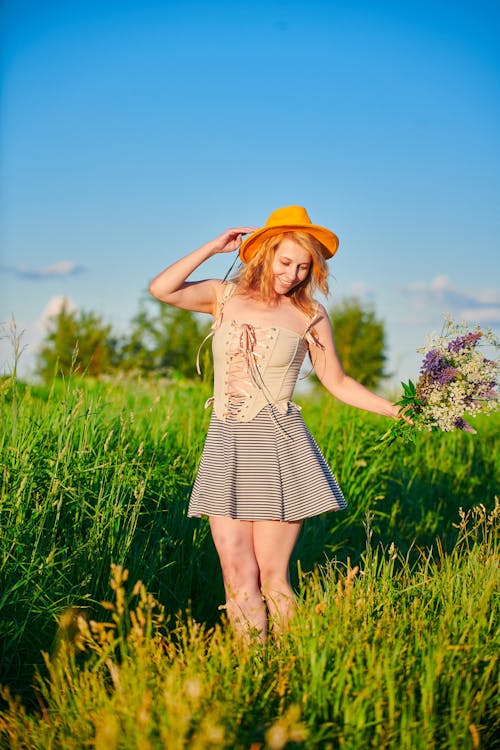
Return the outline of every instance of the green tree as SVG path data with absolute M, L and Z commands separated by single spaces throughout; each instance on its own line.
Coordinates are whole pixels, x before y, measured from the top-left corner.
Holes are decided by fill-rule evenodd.
M 111 333 L 111 326 L 104 323 L 101 317 L 92 312 L 70 310 L 66 302 L 64 302 L 59 313 L 49 320 L 47 335 L 37 355 L 37 372 L 46 381 L 56 375 L 68 376 L 72 372 L 97 376 L 112 370 L 116 363 L 118 343 Z
M 202 322 L 198 316 L 189 311 L 175 308 L 152 299 L 146 298 L 141 301 L 138 314 L 133 318 L 131 330 L 120 351 L 121 368 L 129 370 L 138 370 L 142 372 L 161 371 L 169 373 L 176 372 L 188 378 L 194 377 L 196 373 L 195 364 L 198 348 L 201 342 L 210 330 L 210 321 Z M 204 365 L 207 358 L 203 356 Z
M 385 371 L 386 355 L 386 342 L 384 322 L 377 318 L 371 305 L 364 305 L 358 298 L 352 297 L 343 299 L 332 308 L 330 315 L 334 331 L 336 347 L 341 362 L 345 372 L 369 388 L 376 388 L 384 377 L 388 377 Z

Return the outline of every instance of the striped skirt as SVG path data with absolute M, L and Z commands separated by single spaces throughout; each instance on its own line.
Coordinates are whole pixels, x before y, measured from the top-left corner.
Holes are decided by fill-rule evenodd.
M 212 413 L 204 448 L 189 504 L 188 516 L 226 516 L 241 520 L 267 520 L 296 521 L 328 511 L 336 511 L 346 508 L 346 502 L 338 484 L 313 437 L 303 421 L 300 411 L 294 404 L 290 404 L 287 414 L 283 415 L 270 405 L 265 407 L 251 422 L 221 421 Z

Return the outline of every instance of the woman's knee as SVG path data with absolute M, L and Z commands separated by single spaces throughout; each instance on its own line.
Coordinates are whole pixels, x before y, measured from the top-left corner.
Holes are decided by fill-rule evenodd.
M 256 562 L 250 557 L 243 558 L 230 554 L 219 556 L 222 571 L 225 582 L 229 583 L 234 587 L 238 587 L 251 588 L 258 587 L 259 581 L 259 571 Z
M 279 589 L 288 585 L 289 579 L 289 572 L 288 559 L 284 560 L 275 558 L 265 558 L 258 561 L 259 569 L 259 573 L 262 589 L 264 590 L 270 587 Z
M 290 590 L 290 584 L 287 576 L 275 571 L 272 572 L 260 571 L 260 582 L 262 593 L 266 598 L 271 597 L 275 594 L 288 594 Z

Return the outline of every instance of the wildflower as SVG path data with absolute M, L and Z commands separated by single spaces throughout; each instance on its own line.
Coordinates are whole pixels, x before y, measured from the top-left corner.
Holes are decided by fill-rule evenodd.
M 441 336 L 433 339 L 428 347 L 423 348 L 424 355 L 417 383 L 403 383 L 403 396 L 398 402 L 410 423 L 399 421 L 383 436 L 383 440 L 390 442 L 400 435 L 414 441 L 417 432 L 422 430 L 441 431 L 459 430 L 472 433 L 477 431 L 464 419 L 465 415 L 487 414 L 496 408 L 497 363 L 483 355 L 478 348 L 479 342 L 498 348 L 499 342 L 490 330 L 482 331 L 477 327 L 470 332 L 465 324 L 457 324 L 448 319 Z
M 426 353 L 421 368 L 421 374 L 428 374 L 432 376 L 439 372 L 442 366 L 443 361 L 441 355 L 437 349 L 432 349 Z
M 474 332 L 470 332 L 463 336 L 459 336 L 448 343 L 447 347 L 448 351 L 456 353 L 466 348 L 470 348 L 474 347 L 482 336 L 483 335 L 481 331 Z

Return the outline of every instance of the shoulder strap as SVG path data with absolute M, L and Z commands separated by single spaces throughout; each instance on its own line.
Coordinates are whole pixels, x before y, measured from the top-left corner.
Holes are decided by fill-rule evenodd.
M 214 322 L 212 325 L 212 330 L 215 331 L 220 325 L 222 321 L 223 312 L 225 303 L 227 302 L 234 293 L 236 289 L 236 285 L 232 282 L 225 282 L 224 285 L 224 289 L 222 295 L 218 299 L 215 312 L 214 318 Z
M 300 379 L 304 379 L 310 375 L 314 368 L 311 351 L 311 347 L 314 346 L 324 352 L 326 347 L 321 343 L 315 330 L 314 329 L 314 325 L 322 319 L 323 314 L 319 312 L 319 304 L 315 302 L 315 310 L 313 314 L 309 319 L 309 322 L 303 337 L 306 341 L 309 348 L 309 357 L 312 365 L 305 375 L 301 376 Z
M 304 337 L 310 345 L 314 345 L 321 349 L 324 349 L 324 345 L 320 342 L 318 336 L 314 330 L 314 326 L 322 319 L 323 315 L 320 311 L 320 305 L 317 303 L 315 303 L 315 311 L 309 319 L 308 325 L 304 333 Z
M 229 282 L 224 282 L 224 289 L 222 295 L 218 297 L 215 311 L 214 320 L 209 333 L 202 341 L 198 349 L 196 359 L 196 370 L 198 374 L 201 374 L 200 359 L 201 350 L 206 341 L 214 335 L 214 333 L 221 324 L 222 320 L 224 305 L 234 292 L 236 288 L 236 284 Z

